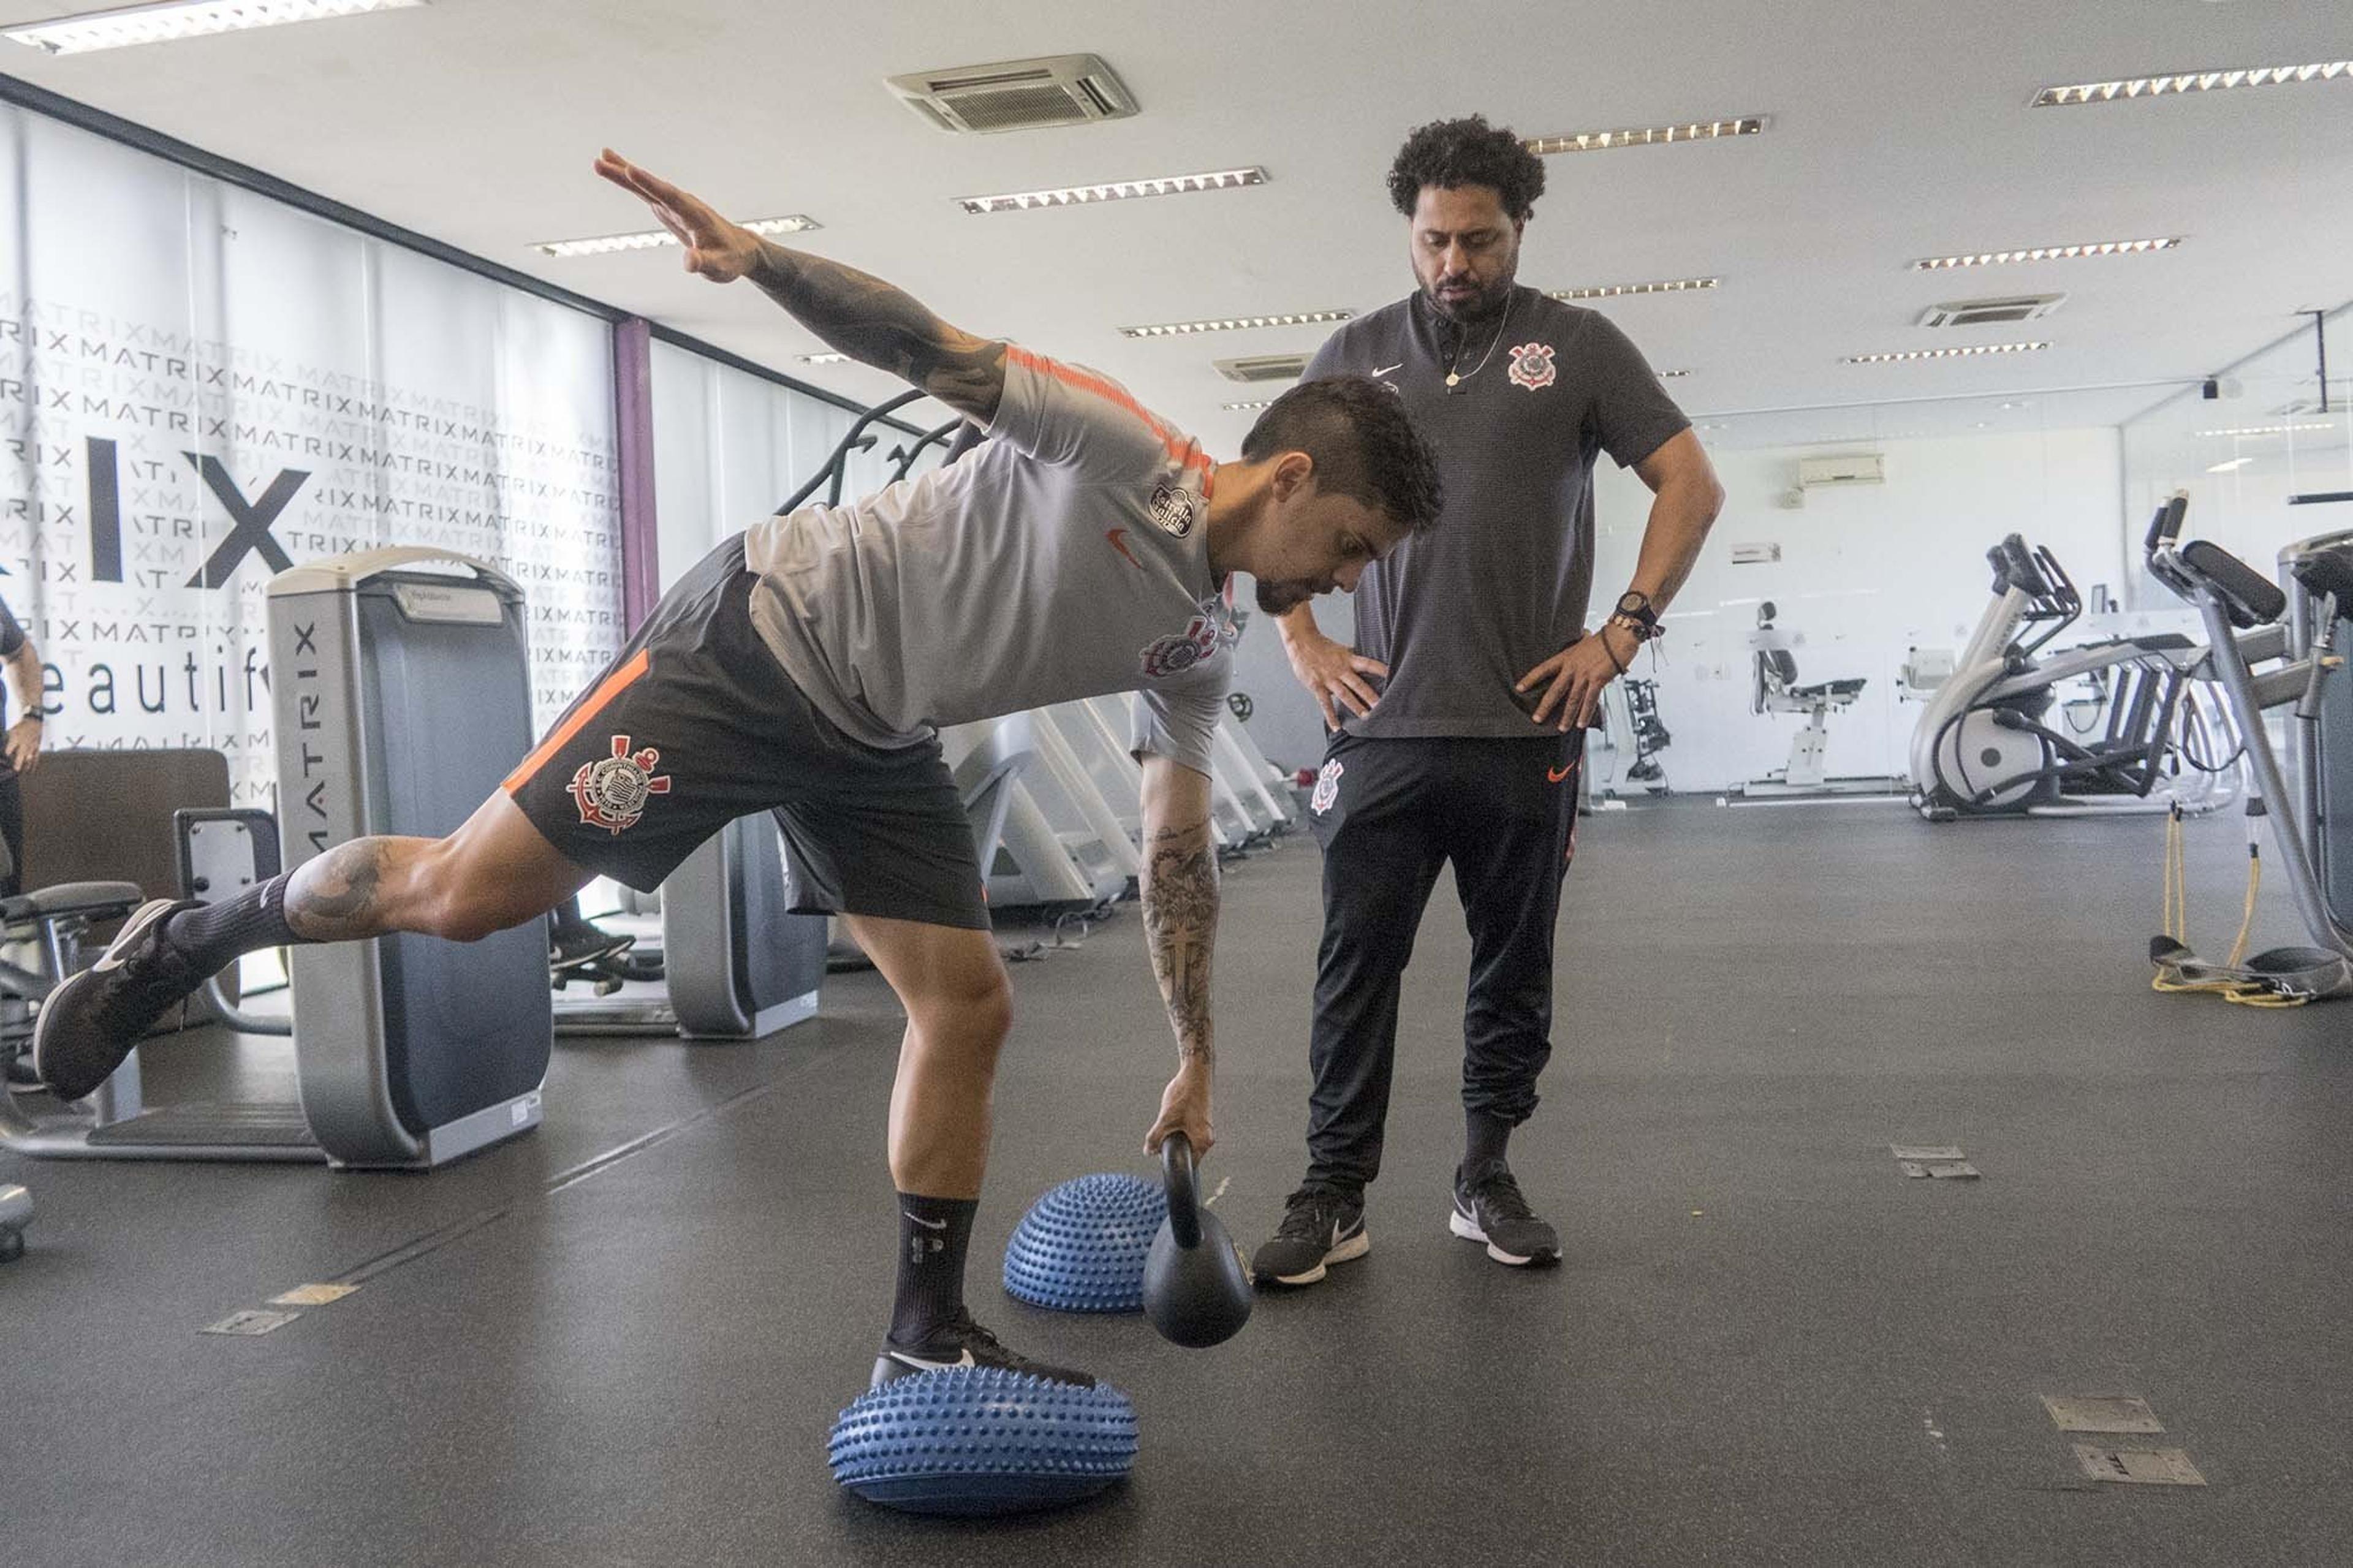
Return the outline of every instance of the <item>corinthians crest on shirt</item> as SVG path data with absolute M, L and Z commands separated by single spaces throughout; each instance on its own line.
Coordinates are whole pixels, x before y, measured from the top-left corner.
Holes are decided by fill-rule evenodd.
M 1556 377 L 1554 361 L 1556 351 L 1552 345 L 1534 342 L 1512 348 L 1507 375 L 1513 384 L 1533 391 L 1553 384 Z
M 1141 663 L 1144 673 L 1154 679 L 1176 676 L 1216 656 L 1221 642 L 1219 621 L 1206 614 L 1196 614 L 1185 632 L 1159 638 L 1141 651 Z
M 611 755 L 580 766 L 565 788 L 575 800 L 584 824 L 603 827 L 617 836 L 639 821 L 650 796 L 670 794 L 672 784 L 670 775 L 655 775 L 652 771 L 660 759 L 659 751 L 650 747 L 632 751 L 628 735 L 611 736 Z

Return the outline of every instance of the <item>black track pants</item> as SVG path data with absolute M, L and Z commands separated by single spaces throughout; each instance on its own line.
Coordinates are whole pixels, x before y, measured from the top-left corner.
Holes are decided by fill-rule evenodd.
M 1393 1068 L 1400 988 L 1419 924 L 1441 867 L 1451 862 L 1472 951 L 1464 1016 L 1463 1105 L 1516 1126 L 1535 1111 L 1536 1079 L 1550 1054 L 1553 940 L 1562 879 L 1573 852 L 1581 733 L 1517 739 L 1455 738 L 1368 740 L 1335 735 L 1310 805 L 1310 821 L 1324 850 L 1324 925 L 1314 1003 L 1308 1188 L 1358 1192 L 1378 1173 Z

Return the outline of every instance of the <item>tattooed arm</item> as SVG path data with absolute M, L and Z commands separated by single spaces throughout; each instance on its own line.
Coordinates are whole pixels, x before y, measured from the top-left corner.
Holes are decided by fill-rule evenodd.
M 686 250 L 686 268 L 721 282 L 747 276 L 774 300 L 833 348 L 860 362 L 890 372 L 984 426 L 993 420 L 1003 388 L 1005 345 L 951 328 L 906 293 L 858 269 L 768 242 L 723 216 L 705 203 L 607 150 L 596 164 L 599 174 L 641 198 Z
M 1145 1145 L 1155 1152 L 1167 1132 L 1183 1131 L 1198 1156 L 1214 1143 L 1210 1115 L 1215 1056 L 1210 999 L 1211 963 L 1219 906 L 1219 872 L 1210 818 L 1210 782 L 1206 775 L 1162 756 L 1145 759 L 1143 799 L 1144 868 L 1140 886 L 1149 952 L 1177 1042 L 1179 1064 Z

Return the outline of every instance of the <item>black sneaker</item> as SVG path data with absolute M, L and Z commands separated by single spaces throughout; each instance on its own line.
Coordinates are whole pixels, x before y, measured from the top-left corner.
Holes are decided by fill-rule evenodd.
M 917 1345 L 902 1345 L 888 1340 L 875 1364 L 870 1384 L 871 1388 L 920 1373 L 970 1367 L 992 1367 L 1082 1387 L 1093 1387 L 1097 1381 L 1091 1373 L 1034 1361 L 1006 1347 L 994 1334 L 975 1321 L 968 1311 L 934 1331 Z
M 37 1074 L 58 1099 L 71 1101 L 88 1095 L 102 1085 L 162 1016 L 201 986 L 208 975 L 198 971 L 163 937 L 163 924 L 178 910 L 201 907 L 193 900 L 155 900 L 136 910 L 96 963 L 67 979 L 43 1001 L 35 1027 L 32 1054 Z
M 1324 1279 L 1328 1265 L 1361 1258 L 1370 1250 L 1362 1199 L 1336 1193 L 1301 1191 L 1290 1194 L 1282 1221 L 1274 1237 L 1261 1247 L 1252 1259 L 1251 1271 L 1256 1283 L 1299 1287 Z
M 1534 1215 L 1506 1165 L 1494 1161 L 1475 1173 L 1458 1171 L 1450 1228 L 1454 1236 L 1484 1244 L 1489 1256 L 1500 1263 L 1516 1267 L 1557 1263 L 1561 1256 L 1556 1229 Z

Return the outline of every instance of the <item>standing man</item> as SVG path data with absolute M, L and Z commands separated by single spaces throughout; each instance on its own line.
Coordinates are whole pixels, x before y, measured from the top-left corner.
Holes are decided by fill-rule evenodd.
M 1428 124 L 1411 133 L 1389 171 L 1388 191 L 1408 228 L 1416 293 L 1345 326 L 1320 351 L 1305 376 L 1371 375 L 1397 395 L 1439 457 L 1444 522 L 1366 570 L 1356 595 L 1356 648 L 1325 638 L 1304 604 L 1279 622 L 1290 661 L 1334 731 L 1309 807 L 1324 853 L 1324 922 L 1314 996 L 1307 1176 L 1252 1266 L 1259 1280 L 1303 1286 L 1368 1249 L 1363 1193 L 1379 1171 L 1403 972 L 1437 874 L 1451 860 L 1473 947 L 1464 1019 L 1466 1148 L 1455 1179 L 1451 1229 L 1507 1265 L 1556 1262 L 1559 1239 L 1524 1200 L 1505 1159 L 1510 1131 L 1531 1116 L 1550 1045 L 1553 932 L 1573 837 L 1582 735 L 1609 681 L 1624 673 L 1694 562 L 1724 495 L 1699 441 L 1640 353 L 1609 320 L 1514 283 L 1523 231 L 1545 184 L 1545 166 L 1516 137 L 1475 117 Z M 1656 497 L 1634 574 L 1597 634 L 1585 634 L 1594 567 L 1593 463 L 1601 451 L 1637 471 Z

